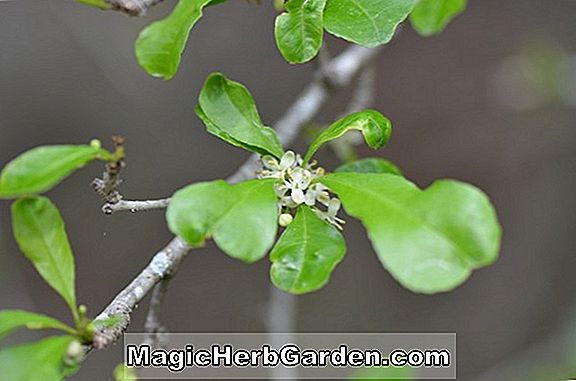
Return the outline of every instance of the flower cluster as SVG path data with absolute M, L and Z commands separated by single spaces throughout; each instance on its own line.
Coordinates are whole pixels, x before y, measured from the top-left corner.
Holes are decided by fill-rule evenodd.
M 263 156 L 262 160 L 264 168 L 258 178 L 273 178 L 278 180 L 275 185 L 275 191 L 278 198 L 279 218 L 279 224 L 284 227 L 289 225 L 293 219 L 293 212 L 300 204 L 307 204 L 321 218 L 341 230 L 345 221 L 336 216 L 342 204 L 339 199 L 332 196 L 328 188 L 316 180 L 325 174 L 324 168 L 319 167 L 315 168 L 315 162 L 304 164 L 301 156 L 291 151 L 287 151 L 279 161 L 271 156 Z

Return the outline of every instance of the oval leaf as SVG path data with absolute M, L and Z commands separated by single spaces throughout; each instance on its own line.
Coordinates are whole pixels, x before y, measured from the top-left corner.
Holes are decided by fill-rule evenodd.
M 392 129 L 390 120 L 377 111 L 373 110 L 366 110 L 351 114 L 339 120 L 323 131 L 311 144 L 304 158 L 304 162 L 308 162 L 318 149 L 326 143 L 341 137 L 347 132 L 351 130 L 357 130 L 361 131 L 366 141 L 370 148 L 375 149 L 381 148 L 389 141 Z
M 68 348 L 73 339 L 69 336 L 61 336 L 59 337 L 50 337 L 33 343 L 25 344 L 4 348 L 0 350 L 0 364 L 5 364 L 9 366 L 2 366 L 2 379 L 10 381 L 63 381 L 67 366 L 64 362 L 65 355 Z
M 411 11 L 414 5 L 414 0 L 330 0 L 327 4 L 324 15 L 324 25 L 326 30 L 330 33 L 336 36 L 363 46 L 372 47 L 389 42 L 393 36 L 397 26 L 404 21 Z
M 108 153 L 100 148 L 87 145 L 60 145 L 56 146 L 45 146 L 32 149 L 22 154 L 6 165 L 0 175 L 0 198 L 14 198 L 47 191 L 56 185 L 73 172 L 95 159 L 105 157 Z
M 410 20 L 413 27 L 421 36 L 429 36 L 440 33 L 454 17 L 463 12 L 466 6 L 466 0 L 419 0 L 416 6 L 410 16 Z
M 46 197 L 35 197 L 18 200 L 12 205 L 12 215 L 13 231 L 20 248 L 25 255 L 33 264 L 44 280 L 62 296 L 72 311 L 76 311 L 75 280 L 75 273 L 74 260 L 61 215 L 56 207 Z
M 277 46 L 284 57 L 288 62 L 295 63 L 303 63 L 309 61 L 317 55 L 322 44 L 323 36 L 323 12 L 326 4 L 326 0 L 290 0 L 284 5 L 287 11 L 276 18 L 275 29 L 275 35 Z
M 184 51 L 189 34 L 192 28 L 201 17 L 203 8 L 213 1 L 211 0 L 180 0 L 170 15 L 164 19 L 153 23 L 141 32 L 135 44 L 135 53 L 140 66 L 146 70 L 149 74 L 166 79 L 172 79 L 177 72 L 180 63 L 182 51 Z
M 390 162 L 390 161 L 378 158 L 365 158 L 349 163 L 344 164 L 337 168 L 334 172 L 339 173 L 344 172 L 367 173 L 385 173 L 402 176 L 402 172 L 397 166 Z
M 232 186 L 223 181 L 194 184 L 176 192 L 170 203 L 167 213 L 167 220 L 171 231 L 184 239 L 193 246 L 201 245 L 207 237 L 213 237 L 217 245 L 229 256 L 251 263 L 261 259 L 271 247 L 275 239 L 277 228 L 277 200 L 274 190 L 274 180 L 252 180 Z
M 320 289 L 327 283 L 332 272 L 336 266 L 344 257 L 346 250 L 346 245 L 344 239 L 338 230 L 318 217 L 308 206 L 300 206 L 295 218 L 286 229 L 274 247 L 270 255 L 272 263 L 270 273 L 272 281 L 281 290 L 294 294 L 301 294 L 310 292 Z
M 337 173 L 324 177 L 320 181 L 338 194 L 348 214 L 360 219 L 366 228 L 373 245 L 382 263 L 401 284 L 414 292 L 432 293 L 450 290 L 464 282 L 473 270 L 492 263 L 498 256 L 501 233 L 496 214 L 487 197 L 475 187 L 455 181 L 445 180 L 438 181 L 424 191 L 419 190 L 415 185 L 402 177 L 388 174 Z
M 18 310 L 5 310 L 0 312 L 0 339 L 18 328 L 26 328 L 32 330 L 49 329 L 53 329 L 70 332 L 73 330 L 65 324 L 49 316 Z
M 226 79 L 221 73 L 212 73 L 206 81 L 199 96 L 199 103 L 196 109 L 196 113 L 206 125 L 209 132 L 234 145 L 262 155 L 270 155 L 280 158 L 283 154 L 283 148 L 274 130 L 263 125 L 252 97 L 248 90 L 242 84 Z

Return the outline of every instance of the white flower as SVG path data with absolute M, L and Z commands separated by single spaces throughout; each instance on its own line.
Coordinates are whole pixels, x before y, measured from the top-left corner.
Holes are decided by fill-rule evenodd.
M 312 180 L 312 175 L 310 171 L 297 167 L 290 171 L 287 175 L 284 181 L 284 185 L 290 190 L 292 200 L 298 205 L 299 205 L 305 202 L 306 198 L 305 192 L 308 188 Z
M 287 151 L 283 156 L 281 159 L 280 164 L 280 168 L 281 170 L 291 168 L 296 162 L 296 154 L 292 151 Z
M 277 178 L 281 179 L 285 177 L 286 172 L 296 164 L 297 160 L 296 154 L 292 151 L 287 151 L 282 157 L 279 162 L 274 156 L 266 155 L 261 158 L 263 165 L 265 169 L 262 171 L 261 176 L 264 178 Z
M 341 206 L 340 200 L 336 198 L 332 198 L 328 203 L 327 211 L 323 211 L 318 209 L 314 209 L 314 210 L 318 216 L 327 222 L 333 225 L 342 231 L 342 225 L 346 222 L 336 216 Z
M 277 180 L 273 187 L 278 198 L 279 225 L 285 227 L 291 223 L 293 218 L 290 209 L 294 209 L 303 204 L 309 206 L 319 217 L 340 229 L 344 221 L 336 216 L 340 208 L 340 201 L 336 198 L 331 198 L 329 189 L 315 180 L 325 175 L 324 169 L 320 167 L 315 168 L 316 162 L 308 163 L 304 165 L 302 157 L 289 150 L 279 159 L 266 155 L 261 158 L 264 168 L 259 175 L 260 178 L 272 178 Z M 328 209 L 324 212 L 316 206 L 317 202 Z

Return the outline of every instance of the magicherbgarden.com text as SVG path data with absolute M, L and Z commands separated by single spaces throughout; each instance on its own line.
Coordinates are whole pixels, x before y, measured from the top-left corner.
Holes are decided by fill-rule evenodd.
M 264 345 L 256 349 L 236 349 L 231 345 L 214 345 L 210 348 L 196 348 L 192 345 L 187 345 L 182 349 L 173 349 L 169 350 L 161 348 L 155 349 L 146 344 L 140 345 L 130 344 L 125 347 L 126 364 L 131 367 L 144 367 L 165 368 L 173 372 L 180 372 L 187 368 L 230 367 L 244 368 L 249 367 L 261 367 L 268 368 L 281 366 L 288 367 L 349 367 L 353 368 L 389 366 L 400 367 L 449 367 L 451 363 L 451 352 L 445 349 L 409 350 L 398 349 L 385 354 L 376 349 L 354 349 L 344 345 L 331 349 L 302 349 L 294 344 L 287 344 L 276 350 L 269 345 Z

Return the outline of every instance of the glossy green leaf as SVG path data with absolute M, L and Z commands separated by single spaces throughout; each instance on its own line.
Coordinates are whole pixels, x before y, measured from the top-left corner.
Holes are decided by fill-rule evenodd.
M 194 246 L 202 245 L 206 238 L 213 237 L 217 245 L 229 256 L 251 263 L 260 259 L 265 255 L 272 245 L 276 236 L 278 215 L 276 203 L 277 199 L 274 190 L 274 180 L 252 180 L 231 186 L 222 180 L 191 185 L 177 192 L 173 197 L 167 210 L 167 219 L 170 230 Z
M 60 294 L 68 304 L 72 311 L 76 311 L 75 280 L 75 273 L 74 260 L 61 215 L 56 207 L 46 197 L 34 197 L 17 200 L 12 207 L 12 215 L 13 231 L 20 248 L 25 255 L 33 264 L 44 280 Z
M 284 291 L 295 294 L 301 294 L 311 292 L 322 288 L 329 280 L 331 273 L 344 256 L 346 251 L 346 245 L 343 237 L 337 229 L 320 218 L 307 206 L 303 205 L 299 207 L 295 218 L 286 229 L 274 247 L 270 255 L 272 263 L 270 273 L 272 281 L 276 286 Z
M 209 132 L 234 145 L 262 155 L 268 154 L 280 158 L 283 154 L 283 148 L 274 130 L 263 125 L 259 115 L 252 96 L 246 88 L 239 83 L 229 80 L 219 73 L 212 73 L 206 81 L 199 96 L 199 103 L 196 109 L 197 115 L 203 120 Z
M 72 329 L 65 324 L 51 317 L 45 315 L 19 310 L 4 310 L 0 312 L 0 339 L 13 331 L 20 328 L 26 328 L 31 330 L 50 329 L 55 329 L 70 333 Z
M 465 281 L 473 270 L 490 264 L 496 260 L 499 249 L 501 232 L 494 209 L 486 195 L 473 186 L 450 180 L 439 180 L 423 191 L 403 177 L 387 174 L 357 173 L 338 173 L 325 176 L 320 181 L 338 194 L 348 214 L 361 220 L 366 228 L 373 245 L 382 263 L 401 284 L 415 292 L 432 293 L 450 290 Z
M 67 367 L 64 361 L 65 355 L 69 346 L 73 339 L 68 336 L 62 336 L 58 337 L 51 337 L 32 343 L 25 344 L 4 348 L 0 350 L 0 365 L 8 365 L 1 367 L 2 371 L 2 379 L 8 381 L 62 381 L 66 372 Z
M 397 166 L 390 162 L 390 161 L 378 158 L 365 158 L 349 163 L 344 164 L 337 168 L 334 172 L 338 173 L 341 172 L 369 173 L 385 173 L 397 175 L 402 176 L 402 172 Z
M 5 166 L 0 175 L 0 198 L 14 198 L 47 191 L 59 183 L 73 172 L 93 160 L 105 157 L 110 154 L 100 148 L 87 145 L 59 145 L 55 146 L 44 146 L 32 149 L 20 155 Z
M 463 12 L 466 6 L 466 0 L 419 0 L 410 16 L 411 24 L 418 33 L 424 36 L 429 36 L 440 33 L 454 17 Z
M 198 183 L 186 187 L 176 192 L 173 196 L 167 210 L 166 216 L 169 228 L 171 232 L 181 237 L 193 246 L 199 246 L 203 245 L 206 238 L 210 236 L 211 230 L 214 224 L 223 213 L 230 202 L 230 190 L 231 186 L 221 179 L 217 181 Z
M 363 110 L 349 115 L 339 120 L 326 129 L 321 133 L 315 139 L 311 144 L 304 158 L 304 162 L 308 162 L 318 149 L 323 145 L 342 136 L 350 130 L 357 130 L 361 131 L 369 147 L 373 149 L 378 149 L 385 145 L 389 140 L 392 128 L 390 121 L 380 113 L 374 110 Z
M 284 57 L 288 62 L 295 63 L 303 63 L 309 61 L 317 55 L 322 44 L 323 38 L 323 12 L 326 4 L 326 0 L 290 0 L 285 4 L 286 12 L 280 15 L 276 18 L 275 29 L 275 35 L 277 46 Z
M 324 17 L 324 25 L 326 30 L 330 33 L 336 36 L 363 46 L 372 47 L 389 42 L 393 36 L 397 26 L 404 21 L 411 11 L 414 5 L 415 0 L 329 0 L 326 6 Z
M 170 15 L 164 19 L 153 23 L 144 29 L 140 34 L 135 45 L 135 50 L 136 56 L 141 67 L 145 69 L 149 74 L 166 79 L 172 79 L 177 72 L 180 63 L 182 52 L 184 51 L 189 34 L 196 22 L 201 18 L 203 8 L 209 4 L 212 0 L 180 0 Z

